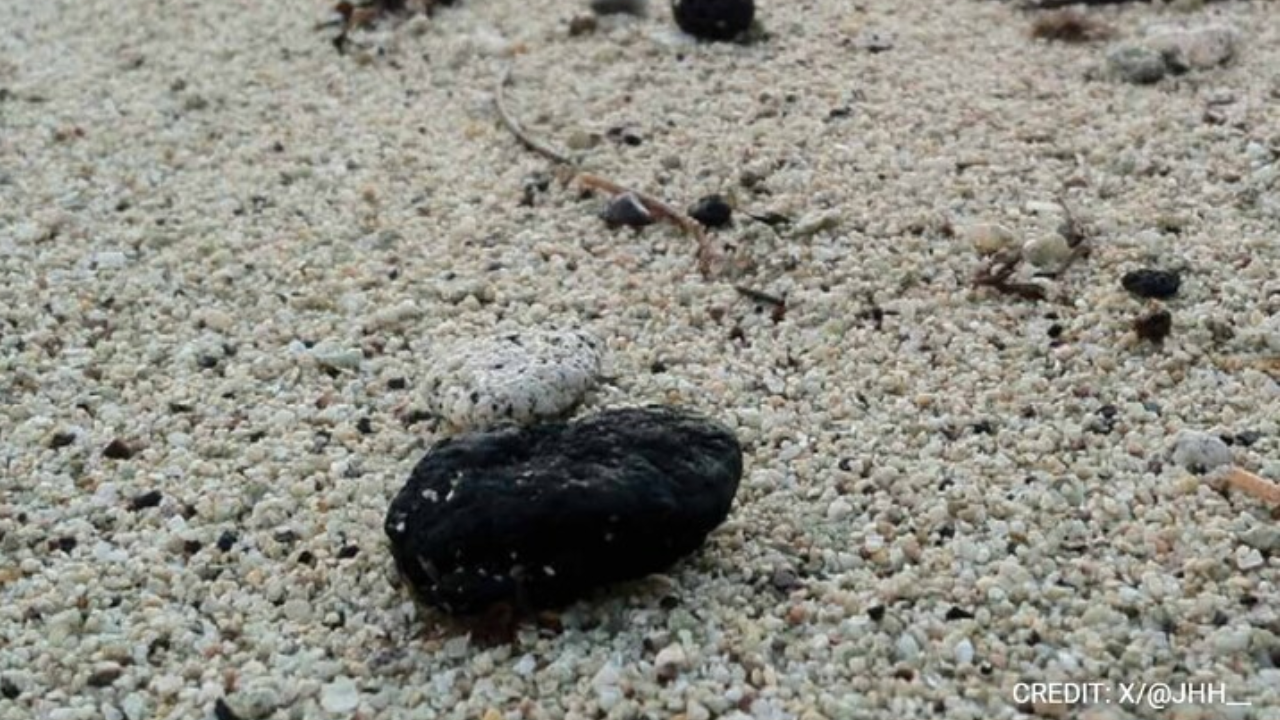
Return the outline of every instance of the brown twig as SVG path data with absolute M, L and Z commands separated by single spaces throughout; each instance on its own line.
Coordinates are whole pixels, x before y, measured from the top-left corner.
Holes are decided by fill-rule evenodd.
M 614 195 L 632 193 L 651 214 L 675 225 L 687 234 L 694 236 L 698 244 L 697 258 L 700 272 L 706 277 L 712 274 L 713 265 L 717 258 L 717 254 L 701 225 L 685 214 L 662 200 L 590 173 L 579 173 L 576 178 L 580 185 L 587 188 L 604 191 Z
M 528 149 L 558 164 L 573 165 L 572 160 L 566 155 L 528 134 L 521 125 L 507 110 L 505 106 L 504 88 L 511 80 L 511 68 L 507 66 L 498 82 L 495 95 L 495 104 L 499 115 L 503 123 L 512 134 Z
M 1239 467 L 1233 467 L 1224 475 L 1228 486 L 1262 501 L 1270 505 L 1280 507 L 1280 485 Z
M 781 307 L 786 305 L 785 299 L 765 292 L 741 285 L 736 285 L 734 289 L 741 295 L 756 302 Z
M 505 127 L 527 148 L 554 163 L 568 167 L 573 174 L 569 177 L 570 181 L 577 180 L 582 187 L 607 192 L 613 195 L 631 193 L 655 217 L 669 222 L 695 238 L 698 244 L 697 259 L 699 269 L 704 277 L 711 277 L 718 255 L 700 223 L 662 200 L 590 173 L 576 172 L 576 164 L 565 154 L 528 134 L 521 125 L 508 111 L 505 105 L 504 88 L 511 79 L 511 68 L 507 66 L 497 84 L 495 102 L 498 113 Z
M 999 253 L 976 274 L 972 282 L 975 286 L 990 287 L 1002 293 L 1013 295 L 1032 301 L 1041 301 L 1046 299 L 1047 295 L 1043 287 L 1033 283 L 1014 282 L 1010 280 L 1023 260 L 1020 248 Z

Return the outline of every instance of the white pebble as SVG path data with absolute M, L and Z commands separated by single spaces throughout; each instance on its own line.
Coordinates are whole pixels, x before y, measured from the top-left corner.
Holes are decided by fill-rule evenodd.
M 1246 571 L 1260 567 L 1265 564 L 1265 559 L 1262 554 L 1258 549 L 1245 546 L 1241 546 L 1237 548 L 1235 555 L 1237 567 L 1241 570 Z
M 996 223 L 980 222 L 969 225 L 963 229 L 962 235 L 979 255 L 992 255 L 1011 248 L 1017 244 L 1017 236 L 1005 226 Z
M 1026 261 L 1037 268 L 1044 270 L 1054 270 L 1060 268 L 1071 256 L 1072 250 L 1066 239 L 1056 233 L 1048 233 L 1027 241 L 1023 247 L 1023 256 Z
M 827 507 L 826 515 L 829 520 L 839 520 L 848 516 L 852 513 L 853 509 L 849 502 L 840 496 Z
M 577 404 L 598 380 L 601 359 L 600 342 L 584 331 L 509 333 L 466 344 L 439 358 L 427 380 L 429 406 L 457 428 L 472 429 L 492 426 L 508 420 L 521 423 L 557 417 Z
M 322 708 L 329 713 L 338 714 L 351 713 L 359 706 L 359 695 L 357 687 L 351 678 L 343 676 L 337 678 L 332 682 L 323 686 L 320 701 Z
M 968 665 L 972 664 L 974 658 L 975 652 L 974 646 L 969 639 L 965 638 L 958 641 L 954 648 L 955 659 L 958 665 Z
M 1195 472 L 1207 472 L 1221 466 L 1227 465 L 1232 462 L 1231 450 L 1222 439 L 1215 435 L 1193 431 L 1183 431 L 1178 435 L 1173 455 L 1174 462 L 1188 470 Z

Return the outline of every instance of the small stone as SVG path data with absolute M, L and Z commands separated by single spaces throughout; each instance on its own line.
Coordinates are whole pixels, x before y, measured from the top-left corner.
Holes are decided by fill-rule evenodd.
M 685 32 L 701 39 L 716 41 L 732 40 L 749 30 L 753 22 L 755 10 L 754 0 L 673 0 L 672 12 L 678 26 Z
M 467 343 L 433 361 L 434 370 L 427 378 L 428 406 L 456 428 L 473 429 L 488 427 L 504 422 L 526 423 L 558 417 L 576 405 L 595 385 L 599 378 L 602 342 L 582 330 L 511 333 Z
M 1107 66 L 1112 74 L 1122 80 L 1136 84 L 1154 84 L 1163 78 L 1168 70 L 1163 54 L 1156 49 L 1139 46 L 1125 46 L 1112 51 L 1107 58 Z
M 568 33 L 570 37 L 578 37 L 593 33 L 598 29 L 599 21 L 595 15 L 588 15 L 584 14 L 575 16 L 570 20 L 568 28 Z
M 118 251 L 104 251 L 96 254 L 94 258 L 94 262 L 99 269 L 120 269 L 125 267 L 128 263 L 128 258 L 124 252 Z
M 828 520 L 840 520 L 848 516 L 852 513 L 853 509 L 850 503 L 844 497 L 839 497 L 829 504 L 826 513 Z
M 1262 567 L 1266 561 L 1264 557 L 1258 549 L 1245 546 L 1239 546 L 1235 554 L 1237 567 L 1241 570 L 1246 571 Z
M 972 246 L 979 255 L 988 256 L 1010 249 L 1017 244 L 1017 236 L 1005 226 L 996 223 L 984 222 L 971 224 L 963 229 L 962 235 Z
M 1126 273 L 1122 278 L 1121 283 L 1124 289 L 1130 293 L 1140 297 L 1154 299 L 1167 299 L 1176 295 L 1180 287 L 1180 275 L 1176 272 L 1144 268 Z
M 674 679 L 685 666 L 687 662 L 687 657 L 683 648 L 680 644 L 674 643 L 662 649 L 656 656 L 654 663 L 659 679 L 668 680 Z
M 894 41 L 891 36 L 883 32 L 876 30 L 864 30 L 855 38 L 854 45 L 859 49 L 874 54 L 885 52 L 894 48 Z
M 1240 33 L 1233 28 L 1219 25 L 1187 30 L 1171 30 L 1159 32 L 1151 37 L 1148 45 L 1161 54 L 1167 67 L 1174 72 L 1211 69 L 1228 63 L 1236 56 Z
M 611 199 L 601 212 L 600 217 L 611 227 L 618 227 L 625 226 L 637 228 L 643 227 L 653 224 L 655 220 L 652 215 L 635 194 L 628 192 Z
M 363 350 L 356 348 L 344 348 L 325 342 L 315 346 L 310 352 L 315 361 L 321 366 L 337 370 L 357 370 L 364 358 Z
M 721 228 L 730 225 L 732 221 L 732 208 L 724 197 L 718 194 L 712 194 L 699 199 L 688 209 L 689 216 L 708 228 Z
M 600 135 L 596 133 L 592 133 L 582 130 L 573 130 L 567 137 L 565 141 L 566 147 L 573 151 L 586 151 L 598 146 L 602 139 Z
M 117 663 L 102 663 L 97 666 L 87 680 L 87 684 L 91 687 L 101 688 L 110 686 L 123 674 L 123 670 Z
M 134 496 L 130 501 L 130 510 L 137 511 L 158 506 L 164 497 L 161 492 L 157 490 L 153 490 Z
M 1134 321 L 1134 331 L 1140 338 L 1159 345 L 1168 337 L 1172 329 L 1172 314 L 1166 309 L 1159 309 L 1143 315 Z
M 1073 251 L 1066 239 L 1056 233 L 1048 233 L 1032 239 L 1025 243 L 1023 247 L 1023 256 L 1026 261 L 1038 269 L 1050 271 L 1060 269 L 1070 258 Z
M 954 648 L 954 653 L 957 665 L 968 665 L 972 664 L 975 654 L 975 650 L 972 643 L 969 639 L 965 638 L 958 641 Z
M 102 453 L 104 457 L 109 459 L 124 460 L 130 459 L 135 454 L 137 450 L 127 442 L 119 438 L 113 440 L 103 449 Z
M 590 7 L 593 12 L 600 15 L 627 14 L 643 18 L 648 12 L 648 0 L 590 0 Z
M 1173 457 L 1175 463 L 1196 474 L 1203 474 L 1232 462 L 1232 455 L 1229 446 L 1217 435 L 1193 431 L 1183 431 L 1177 436 Z
M 610 410 L 569 424 L 558 423 L 464 435 L 436 444 L 419 463 L 389 509 L 385 527 L 399 571 L 421 600 L 450 612 L 470 613 L 519 598 L 522 606 L 545 607 L 569 602 L 595 587 L 660 571 L 697 548 L 729 512 L 742 472 L 742 450 L 733 434 L 718 424 L 680 410 L 656 408 Z
M 341 676 L 322 687 L 320 701 L 321 707 L 327 712 L 334 714 L 348 714 L 356 710 L 359 704 L 359 692 L 353 680 L 349 677 Z
M 829 210 L 810 214 L 802 217 L 795 225 L 792 231 L 793 235 L 800 238 L 810 236 L 822 231 L 833 229 L 839 226 L 842 220 L 841 214 L 835 210 Z

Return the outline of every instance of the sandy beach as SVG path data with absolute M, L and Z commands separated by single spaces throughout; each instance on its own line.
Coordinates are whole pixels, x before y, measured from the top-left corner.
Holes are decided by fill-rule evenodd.
M 1037 14 L 994 0 L 760 2 L 756 14 L 765 36 L 747 44 L 698 42 L 678 30 L 662 0 L 643 17 L 609 16 L 569 29 L 592 10 L 577 0 L 473 0 L 353 32 L 339 53 L 324 1 L 12 0 L 0 4 L 0 720 L 158 719 L 799 720 L 885 718 L 1280 719 L 1280 509 L 1223 483 L 1222 464 L 1280 483 L 1280 5 L 1268 0 L 1108 6 L 1085 11 L 1110 33 L 1080 44 L 1032 37 Z M 662 574 L 614 587 L 520 625 L 512 642 L 492 643 L 413 601 L 395 572 L 383 527 L 389 503 L 427 448 L 451 432 L 432 409 L 426 378 L 448 347 L 498 331 L 587 330 L 602 341 L 602 380 L 575 412 L 657 403 L 692 408 L 735 431 L 746 455 L 734 509 L 701 550 Z M 683 208 L 714 192 L 734 205 L 733 226 L 707 233 L 717 266 L 700 273 L 695 239 L 672 224 L 610 229 L 598 217 L 609 193 L 588 191 L 512 136 L 495 111 L 494 89 L 509 69 L 503 102 L 531 135 L 578 158 L 584 171 Z M 1138 83 L 1116 75 L 1121 50 L 1203 27 L 1230 31 L 1231 57 Z M 1139 297 L 1123 278 L 1142 268 L 1176 274 L 1181 284 L 1166 297 Z M 1092 701 L 1028 696 L 1028 683 L 1099 684 Z M 1135 686 L 1211 690 L 1160 709 Z M 1004 256 L 1018 265 L 1000 282 L 974 284 Z

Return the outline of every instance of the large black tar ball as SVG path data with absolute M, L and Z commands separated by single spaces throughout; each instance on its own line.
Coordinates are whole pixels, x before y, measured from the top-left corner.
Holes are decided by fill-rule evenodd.
M 672 9 L 675 20 L 682 30 L 696 37 L 708 40 L 732 40 L 750 28 L 754 17 L 754 0 L 673 0 Z
M 452 613 L 473 614 L 504 603 L 523 609 L 555 606 L 580 598 L 594 588 L 660 571 L 701 546 L 708 534 L 728 516 L 743 471 L 742 450 L 732 431 L 708 419 L 672 408 L 611 409 L 573 422 L 504 428 L 443 439 L 421 460 L 389 509 L 385 527 L 399 571 L 422 601 Z

